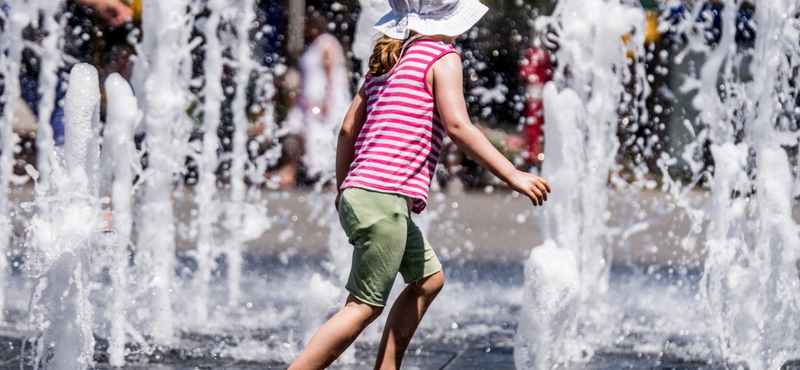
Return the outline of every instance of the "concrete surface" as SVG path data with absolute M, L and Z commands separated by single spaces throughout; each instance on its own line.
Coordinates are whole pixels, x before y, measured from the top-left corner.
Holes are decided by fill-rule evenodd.
M 517 263 L 526 260 L 531 249 L 542 243 L 542 235 L 538 223 L 542 208 L 532 206 L 531 202 L 512 193 L 507 189 L 498 189 L 490 193 L 476 190 L 455 194 L 431 192 L 428 209 L 414 216 L 442 260 L 466 261 L 470 260 Z M 691 232 L 692 226 L 688 213 L 682 209 L 666 194 L 656 191 L 647 191 L 633 196 L 614 192 L 610 198 L 607 227 L 611 229 L 612 239 L 605 242 L 613 249 L 613 263 L 617 265 L 661 265 L 683 260 L 703 261 L 702 246 L 706 221 L 698 231 L 694 250 L 685 250 L 680 241 Z M 324 257 L 328 251 L 326 247 L 330 223 L 322 222 L 309 205 L 309 198 L 322 196 L 301 190 L 290 192 L 274 192 L 266 195 L 271 214 L 280 216 L 275 218 L 274 227 L 257 240 L 249 243 L 249 252 L 259 255 L 273 256 L 288 251 L 301 257 L 312 258 Z M 694 192 L 687 201 L 695 206 L 702 206 L 708 200 L 705 192 Z M 800 220 L 800 208 L 795 205 L 795 220 Z M 327 193 L 325 198 L 332 203 L 333 195 Z M 291 237 L 287 238 L 287 230 L 291 230 Z
M 538 223 L 541 208 L 533 207 L 529 200 L 514 195 L 507 189 L 499 188 L 490 193 L 475 190 L 454 194 L 431 192 L 428 207 L 422 214 L 413 216 L 442 260 L 507 262 L 518 263 L 525 260 L 532 248 L 542 243 L 542 235 Z M 666 194 L 659 191 L 644 191 L 633 196 L 615 192 L 610 196 L 607 226 L 613 235 L 604 245 L 612 247 L 614 265 L 663 265 L 681 261 L 691 261 L 699 267 L 704 258 L 702 248 L 707 221 L 702 221 L 693 234 L 697 238 L 688 251 L 680 243 L 691 231 L 692 223 L 688 213 Z M 267 212 L 272 226 L 259 238 L 247 244 L 246 253 L 268 258 L 277 257 L 283 254 L 300 258 L 325 258 L 329 252 L 327 245 L 332 219 L 336 228 L 340 227 L 334 216 L 319 214 L 331 209 L 319 203 L 333 202 L 333 193 L 317 194 L 304 188 L 291 191 L 263 191 L 262 196 L 266 201 Z M 194 205 L 190 187 L 181 199 L 175 199 L 175 214 L 183 223 L 187 223 Z M 22 204 L 33 200 L 32 184 L 10 190 L 9 197 L 12 202 Z M 19 248 L 24 237 L 24 219 L 30 216 L 30 212 L 20 208 L 15 223 L 16 240 L 11 248 Z M 694 191 L 685 201 L 696 207 L 703 206 L 709 197 L 704 191 Z M 178 241 L 178 250 L 193 249 L 193 241 Z M 800 207 L 794 201 L 793 218 L 800 224 Z

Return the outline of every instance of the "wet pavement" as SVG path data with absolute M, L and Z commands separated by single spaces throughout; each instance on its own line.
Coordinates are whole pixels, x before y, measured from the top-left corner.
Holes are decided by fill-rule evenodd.
M 439 193 L 431 197 L 428 211 L 418 219 L 443 261 L 448 282 L 426 324 L 412 342 L 403 365 L 404 370 L 514 369 L 514 348 L 515 318 L 520 306 L 524 279 L 522 266 L 530 249 L 541 243 L 541 235 L 535 226 L 538 213 L 526 200 L 516 198 L 506 190 L 492 193 L 471 192 L 454 195 Z M 325 246 L 330 232 L 316 209 L 308 204 L 321 201 L 326 196 L 299 191 L 274 193 L 268 197 L 270 212 L 277 215 L 272 229 L 250 244 L 245 263 L 246 276 L 244 290 L 250 292 L 259 291 L 265 297 L 247 297 L 257 307 L 268 307 L 280 310 L 300 305 L 304 297 L 291 294 L 290 288 L 302 288 L 312 273 L 326 274 L 319 261 L 332 252 Z M 291 351 L 280 360 L 246 360 L 245 348 L 233 356 L 224 351 L 238 345 L 242 338 L 251 338 L 268 346 L 279 346 L 298 328 L 297 317 L 289 317 L 293 322 L 270 326 L 258 317 L 242 325 L 243 331 L 222 336 L 183 332 L 179 344 L 138 356 L 134 347 L 125 369 L 162 370 L 219 369 L 286 369 L 292 357 Z M 670 259 L 677 259 L 681 251 L 671 238 L 657 238 L 671 229 L 678 235 L 684 234 L 688 225 L 680 211 L 670 212 L 651 212 L 641 217 L 656 219 L 648 229 L 628 234 L 626 245 L 614 242 L 616 265 L 655 265 L 653 271 L 639 273 L 643 276 L 659 275 L 658 265 Z M 648 369 L 698 370 L 737 369 L 737 364 L 720 364 L 701 361 L 689 362 L 681 358 L 617 348 L 611 345 L 594 355 L 588 363 L 572 365 L 569 369 L 588 370 Z M 22 350 L 24 330 L 5 330 L 0 323 L 0 370 L 32 369 L 29 344 Z M 377 349 L 375 337 L 355 345 L 355 360 L 347 364 L 334 363 L 331 370 L 371 370 Z M 641 203 L 663 203 L 669 201 L 658 193 L 647 193 L 634 206 L 620 197 L 611 200 L 612 221 L 622 219 L 634 212 L 644 212 Z M 96 369 L 110 370 L 101 337 L 95 355 L 97 362 Z M 21 323 L 27 322 L 27 316 L 21 311 L 6 314 L 6 320 Z M 634 300 L 643 302 L 649 312 L 666 304 L 653 303 L 637 296 Z M 694 296 L 693 288 L 676 288 L 684 296 Z M 800 370 L 800 362 L 785 365 L 782 370 Z M 629 283 L 634 292 L 647 291 L 646 285 L 638 285 Z M 635 304 L 625 318 L 638 317 Z M 24 304 L 31 293 L 20 291 Z M 795 219 L 800 219 L 799 207 L 795 204 Z M 624 280 L 616 291 L 626 291 Z M 224 262 L 218 278 L 224 280 Z M 687 286 L 691 286 L 693 281 L 690 273 Z M 434 332 L 428 339 L 425 330 Z M 279 354 L 282 348 L 270 348 Z M 666 307 L 667 312 L 679 306 Z M 615 277 L 627 276 L 618 272 Z M 702 202 L 702 194 L 696 200 Z
M 513 339 L 513 330 L 479 336 L 436 341 L 415 340 L 407 352 L 401 370 L 515 370 Z M 258 362 L 238 360 L 211 352 L 195 353 L 184 344 L 132 360 L 123 369 L 158 370 L 207 370 L 218 369 L 241 370 L 269 369 L 286 370 L 289 364 L 282 362 Z M 612 352 L 598 352 L 586 364 L 576 364 L 558 369 L 589 370 L 728 370 L 732 369 L 747 370 L 747 366 L 701 361 L 690 361 L 652 353 Z M 28 356 L 21 362 L 21 350 L 22 336 L 0 334 L 0 370 L 28 370 L 34 368 Z M 334 363 L 329 370 L 372 370 L 377 349 L 374 344 L 356 343 L 355 362 L 346 364 Z M 105 370 L 120 369 L 109 366 L 103 351 L 98 347 L 95 370 Z M 800 370 L 800 361 L 789 361 L 780 370 Z
M 408 351 L 401 369 L 409 370 L 515 370 L 511 335 L 502 335 L 489 340 L 476 340 L 472 338 L 447 342 L 435 342 L 413 345 Z M 673 358 L 659 357 L 655 354 L 611 353 L 598 353 L 588 363 L 571 365 L 568 369 L 587 370 L 620 370 L 624 369 L 639 370 L 717 370 L 738 369 L 747 370 L 746 366 L 739 367 L 735 364 L 728 364 L 701 362 L 688 362 Z M 164 357 L 126 364 L 125 369 L 158 370 L 207 370 L 215 369 L 244 370 L 267 369 L 284 370 L 288 368 L 288 364 L 276 363 L 260 363 L 235 360 L 230 358 L 211 356 L 211 358 L 186 358 L 177 350 L 166 352 Z M 20 339 L 6 336 L 0 338 L 0 370 L 33 369 L 28 363 L 20 368 L 19 353 Z M 352 364 L 334 364 L 329 370 L 372 370 L 376 347 L 367 345 L 357 345 L 356 350 L 356 362 Z M 800 361 L 787 362 L 780 370 L 800 370 Z M 98 370 L 108 370 L 117 369 L 101 361 L 94 368 Z

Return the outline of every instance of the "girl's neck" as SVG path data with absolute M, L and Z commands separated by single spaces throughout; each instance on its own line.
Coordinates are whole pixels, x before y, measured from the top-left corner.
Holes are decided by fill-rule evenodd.
M 421 37 L 431 39 L 435 41 L 439 41 L 444 43 L 446 44 L 450 44 L 454 41 L 456 37 L 451 36 L 439 35 L 426 35 Z

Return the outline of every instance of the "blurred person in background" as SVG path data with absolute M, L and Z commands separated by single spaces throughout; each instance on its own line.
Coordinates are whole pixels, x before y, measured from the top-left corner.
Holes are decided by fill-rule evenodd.
M 543 127 L 544 121 L 543 98 L 542 94 L 545 83 L 552 79 L 553 68 L 549 54 L 542 46 L 534 45 L 525 51 L 519 65 L 519 75 L 525 83 L 523 133 L 528 142 L 522 156 L 526 164 L 530 166 L 540 166 L 544 159 L 543 148 Z
M 284 124 L 287 133 L 284 139 L 284 162 L 273 176 L 281 188 L 291 188 L 298 182 L 326 184 L 334 178 L 336 135 L 342 122 L 351 98 L 345 55 L 341 45 L 335 37 L 323 31 L 327 26 L 318 21 L 309 20 L 306 27 L 306 40 L 313 40 L 299 61 L 299 89 L 295 95 L 295 105 L 289 113 Z M 290 80 L 297 80 L 297 72 L 286 73 Z

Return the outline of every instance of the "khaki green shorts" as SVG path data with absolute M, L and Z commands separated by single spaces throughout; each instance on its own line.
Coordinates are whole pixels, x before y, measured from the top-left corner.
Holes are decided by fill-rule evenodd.
M 351 271 L 345 288 L 354 296 L 363 302 L 375 306 L 385 306 L 397 273 L 401 273 L 406 283 L 416 282 L 441 270 L 441 265 L 430 245 L 410 217 L 411 204 L 408 198 L 401 195 L 377 192 L 358 188 L 348 188 L 343 191 L 338 204 L 340 222 L 354 248 Z

